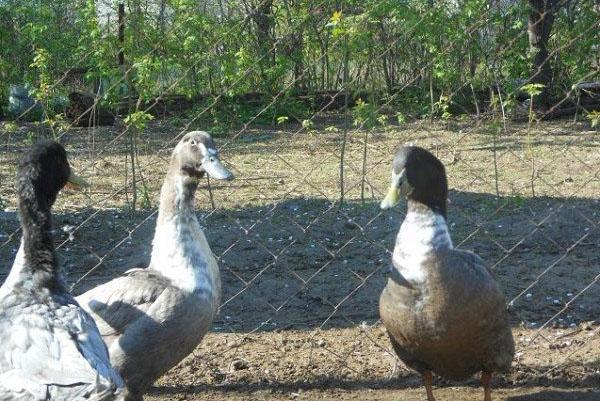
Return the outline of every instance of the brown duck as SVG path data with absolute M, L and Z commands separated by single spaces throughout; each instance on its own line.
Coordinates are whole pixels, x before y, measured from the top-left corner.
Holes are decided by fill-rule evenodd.
M 471 252 L 454 249 L 446 224 L 447 180 L 443 164 L 427 150 L 407 145 L 398 151 L 393 162 L 391 186 L 387 195 L 380 205 L 382 209 L 392 208 L 404 196 L 408 202 L 407 213 L 398 233 L 392 258 L 393 269 L 380 298 L 380 315 L 398 357 L 407 365 L 421 374 L 426 388 L 428 401 L 435 401 L 432 390 L 432 372 L 451 380 L 462 380 L 480 371 L 485 401 L 491 401 L 491 373 L 508 371 L 514 355 L 514 344 L 504 296 L 493 276 L 480 257 Z

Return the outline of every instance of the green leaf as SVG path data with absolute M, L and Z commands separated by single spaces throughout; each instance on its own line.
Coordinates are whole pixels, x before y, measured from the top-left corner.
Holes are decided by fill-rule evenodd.
M 520 89 L 527 93 L 532 97 L 541 94 L 546 85 L 538 83 L 528 83 L 530 84 L 523 85 Z
M 342 11 L 334 11 L 332 15 L 329 20 L 328 24 L 325 26 L 330 27 L 334 27 L 338 25 L 341 21 L 342 15 Z
M 588 113 L 587 112 L 586 118 L 590 121 L 591 125 L 592 129 L 593 128 L 600 126 L 600 111 L 592 111 Z
M 126 125 L 130 125 L 134 127 L 138 130 L 143 130 L 146 126 L 148 122 L 154 119 L 154 116 L 148 113 L 141 111 L 137 111 L 125 117 L 124 121 Z

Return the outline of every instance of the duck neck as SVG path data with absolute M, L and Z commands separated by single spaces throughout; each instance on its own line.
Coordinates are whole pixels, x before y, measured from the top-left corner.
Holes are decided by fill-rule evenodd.
M 433 208 L 415 200 L 408 200 L 407 214 L 401 226 L 398 236 L 404 243 L 402 246 L 406 252 L 425 252 L 433 250 L 451 249 L 453 245 L 448 230 L 445 213 L 445 209 Z M 406 245 L 411 243 L 411 247 Z
M 205 236 L 196 217 L 193 204 L 194 196 L 197 186 L 197 179 L 172 170 L 165 179 L 161 192 L 160 204 L 150 264 L 150 268 L 160 271 L 165 276 L 171 279 L 174 285 L 192 292 L 202 292 L 208 294 L 212 294 L 218 285 L 219 275 L 217 266 Z
M 398 233 L 393 254 L 393 262 L 394 266 L 408 282 L 424 282 L 428 273 L 425 263 L 434 253 L 454 248 L 452 243 L 444 215 L 424 204 L 414 200 L 409 200 L 407 213 Z
M 162 224 L 176 216 L 189 215 L 195 218 L 193 202 L 198 183 L 197 178 L 188 176 L 170 169 L 165 179 L 161 189 L 160 202 L 157 226 Z
M 32 184 L 28 182 L 22 184 L 19 192 L 22 194 L 19 200 L 19 207 L 22 229 L 22 238 L 20 248 L 7 281 L 15 284 L 19 282 L 25 283 L 33 288 L 48 288 L 54 291 L 67 290 L 58 268 L 58 264 L 53 241 L 52 228 L 51 207 L 41 194 L 37 194 Z

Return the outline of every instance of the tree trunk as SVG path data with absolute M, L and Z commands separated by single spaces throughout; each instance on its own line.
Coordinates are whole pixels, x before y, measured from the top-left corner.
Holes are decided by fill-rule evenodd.
M 540 95 L 536 98 L 536 104 L 547 108 L 550 104 L 549 93 L 550 86 L 552 79 L 552 71 L 549 58 L 548 47 L 548 43 L 555 16 L 558 0 L 528 0 L 531 8 L 528 20 L 528 32 L 530 49 L 532 56 L 532 74 L 530 78 L 530 83 L 536 83 L 545 85 L 545 87 Z
M 257 46 L 260 50 L 260 57 L 263 59 L 262 64 L 267 68 L 271 67 L 275 62 L 275 56 L 274 41 L 272 34 L 274 23 L 274 19 L 272 12 L 273 0 L 260 0 L 253 11 L 252 17 L 256 25 L 257 37 Z
M 119 44 L 118 59 L 118 64 L 123 71 L 124 67 L 124 32 L 125 24 L 124 17 L 125 19 L 124 3 L 119 3 L 118 8 L 118 40 Z

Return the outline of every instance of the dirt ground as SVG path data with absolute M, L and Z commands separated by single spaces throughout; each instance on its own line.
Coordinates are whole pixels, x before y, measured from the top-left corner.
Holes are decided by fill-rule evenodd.
M 206 184 L 197 193 L 199 216 L 222 270 L 223 306 L 211 332 L 195 352 L 156 384 L 149 400 L 278 400 L 301 399 L 383 400 L 424 400 L 425 396 L 418 377 L 395 361 L 377 315 L 378 296 L 385 283 L 393 240 L 404 214 L 403 207 L 381 214 L 377 204 L 388 184 L 393 149 L 407 141 L 432 149 L 446 165 L 450 186 L 449 225 L 455 245 L 479 253 L 494 271 L 508 298 L 517 346 L 517 356 L 511 373 L 495 379 L 496 400 L 600 400 L 600 236 L 598 211 L 600 192 L 600 134 L 581 123 L 561 122 L 543 123 L 529 131 L 525 125 L 511 124 L 506 131 L 497 131 L 497 126 L 468 122 L 439 125 L 412 123 L 375 132 L 349 131 L 345 157 L 345 204 L 339 207 L 339 170 L 342 129 L 338 120 L 322 117 L 308 133 L 298 126 L 256 127 L 218 138 L 223 160 L 237 174 L 234 182 L 210 182 L 216 209 L 212 210 Z M 138 170 L 146 189 L 137 193 L 140 200 L 148 193 L 148 203 L 134 211 L 127 206 L 132 194 L 126 189 L 125 158 L 127 138 L 119 138 L 117 128 L 68 130 L 63 136 L 73 167 L 90 181 L 93 187 L 84 193 L 65 190 L 55 208 L 56 240 L 67 277 L 77 294 L 126 270 L 147 263 L 156 215 L 157 193 L 180 127 L 175 121 L 154 122 L 140 140 Z M 0 281 L 7 272 L 18 245 L 19 235 L 13 184 L 16 158 L 43 129 L 27 124 L 9 132 L 0 125 L 0 204 Z M 438 378 L 435 390 L 439 400 L 478 400 L 484 398 L 476 380 L 455 384 Z M 362 165 L 365 137 L 367 154 L 365 174 Z
M 425 395 L 418 376 L 398 363 L 391 350 L 383 326 L 363 324 L 353 328 L 302 331 L 282 330 L 245 335 L 236 333 L 211 333 L 194 353 L 158 382 L 150 400 L 204 400 L 224 398 L 238 400 L 328 399 L 359 400 L 425 400 Z M 599 336 L 588 326 L 566 331 L 544 330 L 541 337 L 534 339 L 535 331 L 517 328 L 514 332 L 517 345 L 517 356 L 512 370 L 508 375 L 494 378 L 495 400 L 536 400 L 553 401 L 598 400 L 600 379 L 598 356 Z M 435 390 L 438 400 L 481 400 L 484 396 L 476 378 L 460 384 L 437 378 Z M 566 346 L 567 342 L 586 346 Z M 558 342 L 559 347 L 549 346 Z

